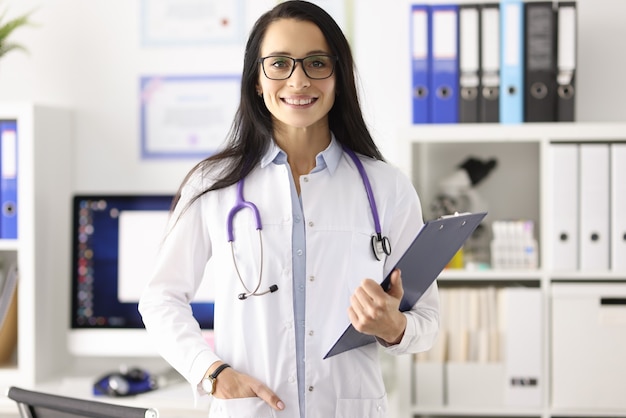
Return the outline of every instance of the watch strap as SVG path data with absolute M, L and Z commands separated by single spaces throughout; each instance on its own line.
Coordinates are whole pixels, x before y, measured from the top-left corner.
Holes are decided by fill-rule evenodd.
M 216 379 L 221 372 L 225 369 L 229 367 L 230 367 L 230 365 L 226 363 L 224 363 L 217 367 L 217 368 L 214 372 L 210 374 L 210 378 L 214 380 L 215 379 Z

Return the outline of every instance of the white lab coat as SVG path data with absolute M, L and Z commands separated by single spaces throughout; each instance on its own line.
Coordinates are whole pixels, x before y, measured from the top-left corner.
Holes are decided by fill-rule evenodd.
M 164 241 L 154 274 L 140 301 L 140 311 L 147 329 L 154 338 L 162 356 L 196 388 L 209 366 L 219 359 L 267 384 L 285 402 L 285 411 L 276 412 L 259 399 L 212 400 L 210 417 L 299 417 L 298 406 L 292 272 L 292 215 L 288 166 L 265 161 L 245 178 L 244 197 L 258 206 L 263 224 L 263 290 L 274 284 L 280 288 L 276 292 L 242 301 L 236 296 L 244 291 L 235 270 L 227 237 L 226 218 L 235 201 L 236 185 L 206 194 L 177 220 L 181 205 L 212 181 L 209 173 L 195 176 L 184 188 L 181 202 L 171 221 L 172 228 Z M 389 237 L 394 252 L 384 261 L 377 261 L 371 251 L 370 238 L 374 230 L 372 215 L 361 178 L 349 156 L 344 153 L 334 173 L 327 170 L 299 177 L 306 226 L 306 400 L 306 418 L 354 417 L 386 417 L 387 400 L 378 360 L 378 344 L 372 344 L 323 360 L 324 356 L 349 323 L 347 312 L 351 295 L 364 278 L 382 280 L 403 253 L 423 223 L 419 199 L 410 181 L 391 165 L 360 156 L 371 182 L 384 234 Z M 438 330 L 438 295 L 435 283 L 407 315 L 405 335 L 400 344 L 384 349 L 395 354 L 418 352 L 430 349 Z M 244 210 L 235 217 L 234 226 L 236 256 L 241 275 L 250 289 L 256 287 L 259 271 L 259 241 L 251 210 Z M 187 306 L 203 278 L 209 281 L 215 296 L 215 352 L 206 344 Z

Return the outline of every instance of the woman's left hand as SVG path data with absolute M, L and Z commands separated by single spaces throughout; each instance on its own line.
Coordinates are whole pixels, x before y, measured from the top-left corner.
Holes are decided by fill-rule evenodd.
M 404 293 L 402 283 L 400 270 L 396 269 L 392 272 L 390 288 L 386 293 L 379 283 L 371 279 L 365 279 L 355 291 L 351 297 L 351 305 L 348 309 L 348 315 L 353 326 L 359 332 L 375 336 L 390 344 L 396 344 L 401 341 L 406 325 L 406 318 L 399 310 L 400 303 Z

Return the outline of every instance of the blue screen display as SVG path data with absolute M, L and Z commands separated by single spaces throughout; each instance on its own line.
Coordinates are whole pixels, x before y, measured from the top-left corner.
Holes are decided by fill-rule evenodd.
M 131 220 L 133 232 L 138 235 L 137 224 L 141 224 L 151 214 L 167 214 L 170 208 L 173 196 L 162 195 L 80 195 L 73 198 L 72 277 L 72 302 L 71 327 L 75 329 L 120 328 L 143 328 L 144 326 L 138 311 L 137 297 L 124 298 L 119 296 L 125 292 L 120 288 L 121 260 L 125 257 L 126 261 L 138 257 L 139 249 L 121 245 L 122 225 L 122 214 L 136 214 Z M 202 329 L 213 329 L 213 303 L 205 302 L 191 303 L 193 312 Z M 147 268 L 141 270 L 140 277 L 130 277 L 140 283 L 148 282 L 151 271 Z M 137 288 L 137 283 L 130 283 Z

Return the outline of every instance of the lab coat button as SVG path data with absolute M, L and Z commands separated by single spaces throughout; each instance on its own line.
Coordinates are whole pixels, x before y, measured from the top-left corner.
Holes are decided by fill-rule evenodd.
M 290 384 L 291 383 L 295 383 L 296 379 L 294 376 L 290 376 L 288 380 Z
M 315 281 L 315 276 L 311 275 L 310 277 L 309 275 L 309 281 L 311 281 L 311 282 Z
M 309 178 L 305 176 L 304 178 L 303 176 L 303 180 L 305 183 L 309 181 Z
M 310 221 L 308 224 L 309 227 L 314 227 L 314 222 Z
M 310 331 L 309 332 L 309 336 L 313 336 L 314 335 L 314 331 L 312 330 Z
M 314 386 L 309 386 L 308 389 L 309 392 L 313 392 L 314 390 Z
M 303 250 L 299 249 L 296 251 L 296 253 L 298 256 L 302 256 L 303 254 Z

